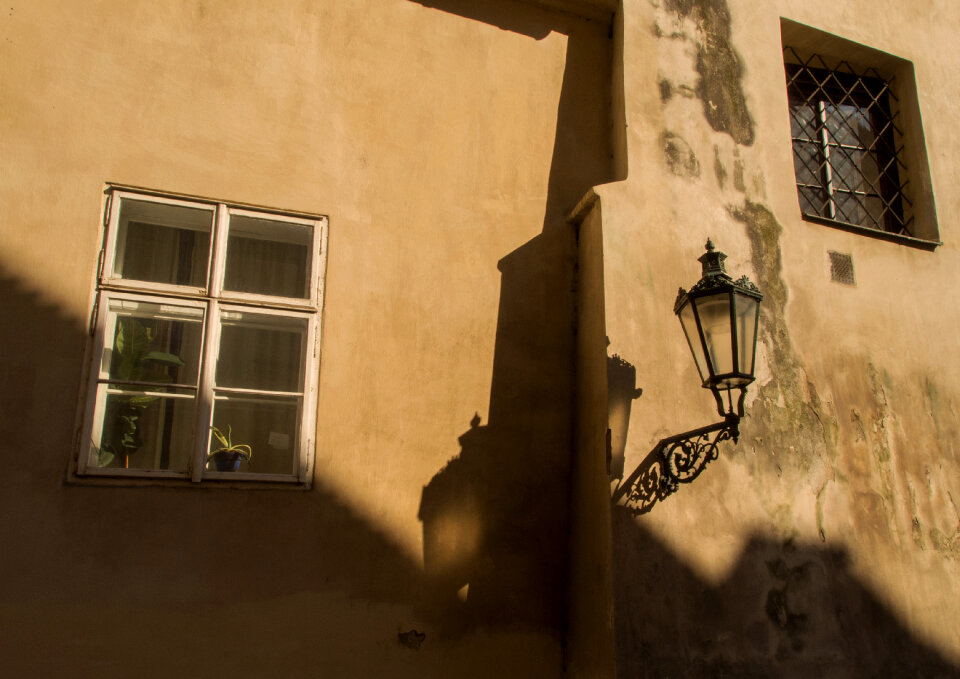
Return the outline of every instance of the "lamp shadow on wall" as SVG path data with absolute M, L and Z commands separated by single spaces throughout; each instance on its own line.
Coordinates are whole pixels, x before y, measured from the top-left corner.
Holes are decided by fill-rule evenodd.
M 535 238 L 500 261 L 502 281 L 488 421 L 485 425 L 476 415 L 459 439 L 460 451 L 423 489 L 419 517 L 423 524 L 425 570 L 441 600 L 459 606 L 446 631 L 477 625 L 523 624 L 559 635 L 563 626 L 571 433 L 573 411 L 570 333 L 570 273 L 563 258 L 564 241 L 544 236 Z
M 607 356 L 608 412 L 607 471 L 612 483 L 620 483 L 624 477 L 625 452 L 633 401 L 642 396 L 642 389 L 636 386 L 636 367 L 618 355 Z
M 645 502 L 637 499 L 612 504 L 615 636 L 618 675 L 625 677 L 793 677 L 805 679 L 831 670 L 840 672 L 835 676 L 960 677 L 960 670 L 930 645 L 917 638 L 880 599 L 853 572 L 845 549 L 755 535 L 748 541 L 728 575 L 718 585 L 705 580 L 644 526 L 653 518 L 636 519 L 658 505 L 655 489 L 646 489 Z M 659 465 L 661 449 L 656 446 L 624 481 L 624 456 L 631 401 L 638 396 L 635 367 L 617 355 L 607 357 L 610 439 L 608 476 L 615 489 L 647 476 L 650 469 Z
M 703 578 L 644 526 L 653 518 L 638 520 L 638 515 L 650 512 L 657 504 L 655 490 L 646 494 L 646 503 L 637 499 L 612 504 L 615 640 L 618 677 L 794 677 L 802 679 L 818 675 L 861 677 L 960 677 L 960 670 L 929 644 L 917 638 L 852 570 L 845 548 L 752 535 L 727 576 L 717 584 Z M 660 462 L 661 447 L 655 447 L 625 480 L 623 461 L 631 403 L 642 391 L 635 388 L 636 368 L 617 355 L 607 357 L 610 440 L 608 474 L 615 490 L 644 476 Z
M 460 452 L 424 486 L 419 513 L 423 528 L 425 570 L 445 622 L 442 628 L 453 634 L 480 626 L 526 626 L 562 639 L 565 622 L 570 480 L 574 414 L 576 258 L 576 234 L 566 217 L 589 188 L 614 179 L 610 137 L 610 66 L 613 55 L 609 26 L 512 0 L 412 0 L 419 4 L 540 40 L 553 32 L 565 34 L 567 43 L 541 233 L 499 260 L 500 292 L 487 423 L 475 416 L 458 440 Z
M 747 543 L 727 576 L 717 584 L 704 580 L 620 506 L 613 510 L 617 674 L 624 677 L 781 677 L 803 679 L 814 676 L 873 677 L 959 677 L 960 669 L 908 630 L 893 611 L 852 572 L 846 550 L 756 534 Z

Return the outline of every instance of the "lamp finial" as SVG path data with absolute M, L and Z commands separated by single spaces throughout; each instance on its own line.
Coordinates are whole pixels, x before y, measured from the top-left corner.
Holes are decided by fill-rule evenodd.
M 711 278 L 719 276 L 729 278 L 725 270 L 724 261 L 727 257 L 726 254 L 716 249 L 712 239 L 708 238 L 705 246 L 706 252 L 698 258 L 702 265 L 702 274 L 703 278 Z

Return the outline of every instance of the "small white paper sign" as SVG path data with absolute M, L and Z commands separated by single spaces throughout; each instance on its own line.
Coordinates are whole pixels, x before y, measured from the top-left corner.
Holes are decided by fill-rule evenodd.
M 287 450 L 289 446 L 289 435 L 284 433 L 274 432 L 270 432 L 268 439 L 268 446 L 281 450 Z

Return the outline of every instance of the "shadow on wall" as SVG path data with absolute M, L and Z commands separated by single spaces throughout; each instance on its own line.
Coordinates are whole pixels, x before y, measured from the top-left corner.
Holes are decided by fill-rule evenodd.
M 542 9 L 516 0 L 413 0 L 420 4 L 539 39 L 555 31 L 568 36 L 542 233 L 500 260 L 501 283 L 488 424 L 475 417 L 459 440 L 461 451 L 424 488 L 418 517 L 423 522 L 425 570 L 438 597 L 449 606 L 465 604 L 458 625 L 526 625 L 561 639 L 565 625 L 569 494 L 574 411 L 576 236 L 566 217 L 591 186 L 612 180 L 610 129 L 610 69 L 612 44 L 609 26 Z
M 883 603 L 852 574 L 844 550 L 756 536 L 747 544 L 727 578 L 715 586 L 704 581 L 619 507 L 614 507 L 615 616 L 618 676 L 636 679 L 651 677 L 776 677 L 806 679 L 810 677 L 921 677 L 925 679 L 960 677 L 960 670 L 945 660 L 938 652 L 912 635 Z
M 642 389 L 636 387 L 636 367 L 616 354 L 607 357 L 608 405 L 608 426 L 607 471 L 611 482 L 624 480 L 625 452 L 632 402 L 642 395 Z
M 470 429 L 459 438 L 461 452 L 424 487 L 419 517 L 423 523 L 425 569 L 441 597 L 452 603 L 458 590 L 467 603 L 467 624 L 525 624 L 559 633 L 563 625 L 572 415 L 572 363 L 570 341 L 570 268 L 563 266 L 567 242 L 544 233 L 501 260 L 502 284 L 488 423 L 481 427 L 479 415 L 472 420 Z
M 960 677 L 960 671 L 930 646 L 915 638 L 886 606 L 851 572 L 845 550 L 756 536 L 749 541 L 727 578 L 718 585 L 705 582 L 636 520 L 637 507 L 613 505 L 615 635 L 618 676 L 626 678 L 775 677 L 805 679 L 812 677 Z M 608 395 L 614 444 L 610 480 L 622 482 L 624 450 L 631 402 L 640 392 L 634 389 L 636 369 L 619 356 L 608 357 Z M 639 464 L 636 474 L 658 462 L 656 449 Z M 657 509 L 655 500 L 640 508 L 641 513 Z
M 64 312 L 38 292 L 28 289 L 0 263 L 0 298 L 3 310 L 3 321 L 0 325 L 0 354 L 3 358 L 3 371 L 0 375 L 0 464 L 5 471 L 0 477 L 0 487 L 11 480 L 10 475 L 22 467 L 24 451 L 58 451 L 53 455 L 32 455 L 30 471 L 61 478 L 66 461 L 60 453 L 68 447 L 78 391 L 86 329 L 82 320 Z M 56 389 L 45 388 L 52 384 Z
M 354 512 L 334 493 L 317 483 L 311 492 L 251 490 L 247 492 L 214 488 L 65 484 L 86 335 L 85 323 L 28 288 L 0 262 L 0 297 L 7 322 L 0 324 L 3 369 L 0 375 L 0 525 L 0 675 L 39 677 L 92 676 L 302 676 L 308 657 L 323 657 L 329 676 L 374 676 L 383 669 L 383 657 L 361 652 L 377 641 L 407 663 L 393 677 L 437 676 L 398 638 L 398 631 L 429 630 L 436 619 L 422 570 L 395 541 Z

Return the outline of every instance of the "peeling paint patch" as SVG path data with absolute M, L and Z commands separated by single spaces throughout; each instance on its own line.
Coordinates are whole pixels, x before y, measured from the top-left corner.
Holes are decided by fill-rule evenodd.
M 925 550 L 925 546 L 923 536 L 923 531 L 918 517 L 914 516 L 912 520 L 911 532 L 914 542 L 919 549 Z
M 951 400 L 943 397 L 934 382 L 925 378 L 923 391 L 926 403 L 926 410 L 930 415 L 934 424 L 938 440 L 941 446 L 941 455 L 952 458 L 956 457 L 955 444 L 960 438 L 957 432 L 957 422 L 960 422 L 960 415 Z
M 678 176 L 689 178 L 696 178 L 700 176 L 700 164 L 689 144 L 681 137 L 672 132 L 663 132 L 660 137 L 661 147 L 668 167 L 672 173 Z
M 935 528 L 930 529 L 930 538 L 935 550 L 947 558 L 955 560 L 960 560 L 960 526 L 952 536 L 947 535 Z
M 816 519 L 819 537 L 821 542 L 825 542 L 826 538 L 824 526 L 824 506 L 825 492 L 829 481 L 828 479 L 821 487 L 817 493 L 816 498 Z
M 868 364 L 869 374 L 869 384 L 876 407 L 872 417 L 872 430 L 874 435 L 871 440 L 869 450 L 875 461 L 880 479 L 882 496 L 887 508 L 897 507 L 897 498 L 895 475 L 893 467 L 893 452 L 890 440 L 891 433 L 888 428 L 888 421 L 891 417 L 890 407 L 887 399 L 884 381 L 888 379 L 887 374 L 881 375 L 872 362 Z
M 743 160 L 738 158 L 734 160 L 733 185 L 739 192 L 744 193 L 746 192 L 745 174 L 745 166 Z
M 661 102 L 665 103 L 671 99 L 673 94 L 673 89 L 670 81 L 662 77 L 658 82 Z
M 738 144 L 751 145 L 755 137 L 752 120 L 750 116 L 742 86 L 743 66 L 731 43 L 731 18 L 726 0 L 666 0 L 666 9 L 676 13 L 681 20 L 689 16 L 697 22 L 698 29 L 696 69 L 699 75 L 698 93 L 703 103 L 704 116 L 715 131 L 728 133 Z
M 720 157 L 720 150 L 718 146 L 714 144 L 714 166 L 713 164 L 714 172 L 719 186 L 722 190 L 725 186 L 727 178 L 727 171 Z
M 850 413 L 850 421 L 855 425 L 856 431 L 856 435 L 855 442 L 862 442 L 866 441 L 866 434 L 861 416 L 859 412 L 856 408 L 851 408 Z
M 783 229 L 769 209 L 762 204 L 746 201 L 745 205 L 727 207 L 731 216 L 744 225 L 751 245 L 751 263 L 756 275 L 756 281 L 766 298 L 761 308 L 760 339 L 766 348 L 773 378 L 758 389 L 758 398 L 753 405 L 745 432 L 755 431 L 763 437 L 763 447 L 770 451 L 769 465 L 802 471 L 805 476 L 818 460 L 826 462 L 835 458 L 838 423 L 826 411 L 815 386 L 807 377 L 793 344 L 787 326 L 785 313 L 788 297 L 787 285 L 782 276 L 782 257 L 780 239 Z
M 955 560 L 960 560 L 960 514 L 953 499 L 952 495 L 948 493 L 948 497 L 957 515 L 957 526 L 953 535 L 949 536 L 936 528 L 930 529 L 930 538 L 936 551 L 947 558 Z

